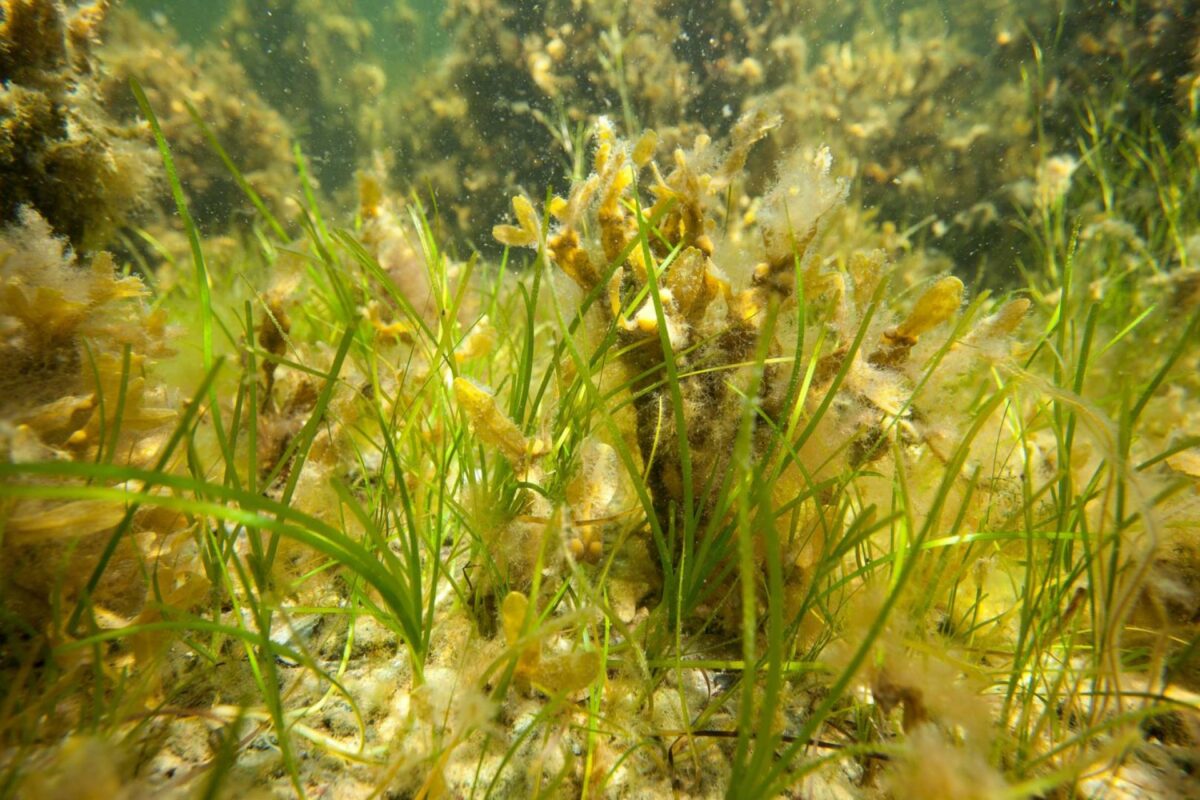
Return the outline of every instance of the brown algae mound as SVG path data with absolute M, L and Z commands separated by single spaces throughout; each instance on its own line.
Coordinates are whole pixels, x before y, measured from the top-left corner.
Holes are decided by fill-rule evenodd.
M 31 206 L 75 247 L 87 250 L 103 246 L 110 237 L 151 194 L 160 166 L 140 122 L 116 120 L 106 109 L 100 83 L 100 73 L 93 50 L 109 5 L 105 2 L 66 5 L 52 0 L 3 0 L 0 11 L 0 223 L 18 223 L 22 207 Z
M 526 199 L 513 199 L 519 225 L 496 227 L 495 236 L 506 244 L 540 247 L 594 305 L 589 318 L 600 331 L 610 327 L 627 374 L 636 420 L 633 432 L 661 529 L 683 523 L 676 515 L 690 503 L 702 509 L 699 527 L 714 537 L 725 523 L 732 461 L 781 460 L 770 481 L 780 509 L 774 524 L 790 531 L 782 563 L 794 565 L 797 591 L 804 590 L 800 574 L 823 549 L 842 497 L 826 492 L 826 502 L 798 503 L 817 484 L 853 469 L 902 457 L 909 473 L 943 470 L 963 438 L 965 421 L 932 412 L 934 405 L 954 407 L 944 393 L 968 389 L 1009 352 L 1008 338 L 1029 308 L 1028 300 L 1014 300 L 988 317 L 977 303 L 971 328 L 947 324 L 960 314 L 964 284 L 953 276 L 930 281 L 904 317 L 884 310 L 888 268 L 882 251 L 857 252 L 832 270 L 820 254 L 824 224 L 845 198 L 845 184 L 829 176 L 829 153 L 793 163 L 756 207 L 756 220 L 736 244 L 721 237 L 715 218 L 722 196 L 754 144 L 773 124 L 760 114 L 742 119 L 725 151 L 701 136 L 690 150 L 677 149 L 666 175 L 653 159 L 653 133 L 631 146 L 601 125 L 593 175 L 549 205 L 554 224 L 543 242 L 539 219 Z M 799 436 L 790 455 L 781 457 L 783 429 Z M 814 365 L 799 400 L 797 364 Z M 998 481 L 1014 467 L 998 462 L 984 479 Z M 650 198 L 638 201 L 639 175 L 648 178 Z M 797 427 L 802 414 L 814 420 L 804 431 Z M 802 329 L 797 324 L 798 296 L 803 298 Z M 745 452 L 733 444 L 745 438 Z
M 295 198 L 301 195 L 292 149 L 291 125 L 261 97 L 240 65 L 219 47 L 207 46 L 195 50 L 181 43 L 171 29 L 143 22 L 131 12 L 119 11 L 107 19 L 104 43 L 95 54 L 102 68 L 97 86 L 105 106 L 113 116 L 130 125 L 141 121 L 141 115 L 128 83 L 136 78 L 156 112 L 165 135 L 170 142 L 178 176 L 188 190 L 189 203 L 198 225 L 209 236 L 231 232 L 256 215 L 256 210 L 208 138 L 211 134 L 271 214 L 285 223 L 297 214 Z M 169 188 L 163 180 L 151 215 L 141 221 L 161 240 L 171 227 L 179 228 Z M 186 245 L 171 249 L 186 251 Z
M 164 316 L 145 307 L 146 287 L 135 277 L 120 277 L 109 254 L 102 253 L 80 261 L 36 212 L 25 209 L 20 223 L 2 230 L 0 240 L 0 463 L 15 464 L 61 461 L 114 463 L 147 470 L 155 465 L 175 417 L 178 398 L 146 374 L 151 360 L 165 355 Z M 85 482 L 32 475 L 27 480 L 48 489 L 47 499 L 4 500 L 3 512 L 4 537 L 0 549 L 6 567 L 0 592 L 8 609 L 19 610 L 27 625 L 43 624 L 55 603 L 77 601 L 86 591 L 111 626 L 125 624 L 141 610 L 147 588 L 141 578 L 139 562 L 150 553 L 165 554 L 180 543 L 167 537 L 180 523 L 172 514 L 149 511 L 131 517 L 116 482 L 113 498 L 62 500 L 64 486 L 82 486 Z M 116 546 L 111 555 L 100 555 L 108 546 Z M 119 526 L 127 533 L 115 537 Z

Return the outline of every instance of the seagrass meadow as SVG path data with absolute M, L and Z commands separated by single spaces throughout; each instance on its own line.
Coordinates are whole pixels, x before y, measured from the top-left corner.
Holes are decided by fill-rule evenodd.
M 0 0 L 0 799 L 135 798 L 975 798 L 1200 798 L 1200 5 L 1192 0 L 833 1 L 393 0 Z

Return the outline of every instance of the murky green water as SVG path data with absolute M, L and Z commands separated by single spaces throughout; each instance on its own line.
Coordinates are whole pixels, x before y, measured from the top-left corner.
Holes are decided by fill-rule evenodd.
M 750 161 L 749 190 L 768 185 L 774 164 L 795 149 L 830 146 L 838 172 L 852 179 L 857 200 L 897 226 L 913 245 L 937 250 L 964 275 L 1015 278 L 1017 265 L 1034 261 L 1029 232 L 1050 194 L 1062 193 L 1075 208 L 1097 200 L 1096 170 L 1084 157 L 1114 136 L 1156 138 L 1143 146 L 1173 147 L 1194 131 L 1196 92 L 1192 53 L 1196 24 L 1187 4 L 986 3 L 963 9 L 940 3 L 660 3 L 646 7 L 621 4 L 458 2 L 452 4 L 243 2 L 132 2 L 128 7 L 175 30 L 195 48 L 217 48 L 243 67 L 258 98 L 284 115 L 329 192 L 347 186 L 354 171 L 382 158 L 397 185 L 433 192 L 453 215 L 454 238 L 464 247 L 491 247 L 486 232 L 503 214 L 512 191 L 562 191 L 585 162 L 587 127 L 606 114 L 630 137 L 649 127 L 683 143 L 700 132 L 723 138 L 741 115 L 759 107 L 780 116 L 780 127 Z M 1145 227 L 1145 208 L 1129 208 L 1130 223 Z

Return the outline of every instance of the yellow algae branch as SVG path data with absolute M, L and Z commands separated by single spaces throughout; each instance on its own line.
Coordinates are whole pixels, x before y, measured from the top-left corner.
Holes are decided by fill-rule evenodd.
M 456 401 L 465 413 L 473 431 L 482 442 L 497 449 L 514 465 L 523 464 L 528 457 L 542 454 L 544 447 L 541 442 L 528 440 L 513 421 L 500 409 L 493 394 L 465 378 L 459 377 L 452 382 Z

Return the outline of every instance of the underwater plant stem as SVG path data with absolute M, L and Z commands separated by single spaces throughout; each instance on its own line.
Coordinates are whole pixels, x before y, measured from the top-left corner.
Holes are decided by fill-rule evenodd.
M 203 364 L 206 372 L 211 370 L 213 365 L 213 315 L 210 279 L 197 227 L 190 213 L 186 197 L 177 173 L 173 157 L 156 115 L 137 79 L 130 77 L 130 85 L 139 107 L 149 122 L 162 160 L 177 210 L 186 232 L 196 273 L 197 285 L 201 306 Z M 215 393 L 211 399 L 215 410 Z

